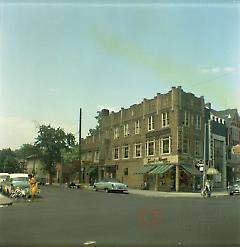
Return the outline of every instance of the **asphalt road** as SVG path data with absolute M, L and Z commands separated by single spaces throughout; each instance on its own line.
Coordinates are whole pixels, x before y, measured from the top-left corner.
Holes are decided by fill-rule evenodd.
M 96 246 L 102 246 L 106 245 L 117 246 L 138 246 L 142 245 L 149 246 L 191 246 L 204 245 L 227 246 L 240 244 L 240 213 L 239 209 L 240 203 L 240 196 L 229 196 L 210 198 L 163 198 L 147 197 L 136 195 L 99 192 L 85 190 L 71 189 L 50 186 L 41 188 L 41 197 L 32 202 L 19 201 L 8 207 L 0 208 L 0 246 L 7 246 L 14 243 L 17 246 L 29 244 L 29 246 L 39 244 L 44 246 L 54 244 L 57 246 L 65 245 L 66 246 L 78 246 L 89 241 L 96 242 Z

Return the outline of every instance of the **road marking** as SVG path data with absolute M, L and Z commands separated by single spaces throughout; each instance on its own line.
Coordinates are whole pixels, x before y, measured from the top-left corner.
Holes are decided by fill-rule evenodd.
M 96 241 L 87 241 L 82 244 L 86 245 L 91 245 L 96 244 Z

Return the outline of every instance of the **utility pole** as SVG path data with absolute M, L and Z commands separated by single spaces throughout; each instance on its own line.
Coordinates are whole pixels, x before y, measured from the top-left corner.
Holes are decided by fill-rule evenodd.
M 81 162 L 81 128 L 82 114 L 82 110 L 80 107 L 79 118 L 79 183 L 83 182 L 82 181 L 82 171 L 81 167 L 82 169 Z

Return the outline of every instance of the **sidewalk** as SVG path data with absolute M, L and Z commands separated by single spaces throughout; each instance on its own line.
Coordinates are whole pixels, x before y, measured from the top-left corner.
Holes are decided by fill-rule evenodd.
M 5 206 L 12 205 L 13 201 L 13 200 L 7 197 L 2 195 L 1 193 L 0 196 L 0 206 Z
M 133 194 L 145 196 L 150 197 L 172 197 L 193 198 L 202 197 L 200 191 L 198 192 L 192 193 L 194 192 L 164 192 L 160 191 L 144 190 L 133 189 L 129 189 L 129 194 Z M 213 191 L 211 196 L 214 197 L 224 196 L 228 196 L 230 194 L 226 191 Z
M 128 191 L 129 194 L 133 194 L 138 195 L 149 197 L 173 197 L 192 198 L 201 198 L 202 196 L 200 191 L 198 192 L 166 192 L 149 190 L 145 190 L 133 189 L 129 188 Z M 227 190 L 219 191 L 213 191 L 211 196 L 214 197 L 224 196 L 228 196 L 229 194 Z M 94 189 L 92 188 L 94 187 L 85 185 L 84 187 L 83 185 L 83 189 L 92 190 Z

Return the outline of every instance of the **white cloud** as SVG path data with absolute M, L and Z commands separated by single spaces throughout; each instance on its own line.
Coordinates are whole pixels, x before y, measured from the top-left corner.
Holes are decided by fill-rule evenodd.
M 203 74 L 214 74 L 229 73 L 235 72 L 240 70 L 240 66 L 239 65 L 237 66 L 230 66 L 220 67 L 204 68 L 200 69 L 200 73 Z
M 15 149 L 20 147 L 23 144 L 30 143 L 34 143 L 37 132 L 36 126 L 33 121 L 31 121 L 15 117 L 6 117 L 0 116 L 0 149 L 7 148 Z

